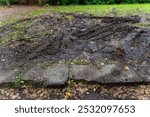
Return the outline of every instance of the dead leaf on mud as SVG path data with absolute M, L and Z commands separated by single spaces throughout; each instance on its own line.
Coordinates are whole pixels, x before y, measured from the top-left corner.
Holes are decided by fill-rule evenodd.
M 129 69 L 129 67 L 127 65 L 123 68 L 128 71 Z

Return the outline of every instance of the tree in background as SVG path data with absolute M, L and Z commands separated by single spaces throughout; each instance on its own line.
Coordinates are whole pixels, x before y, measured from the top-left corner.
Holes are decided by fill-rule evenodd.
M 42 0 L 38 0 L 39 5 L 42 5 Z
M 0 2 L 4 2 L 7 3 L 8 6 L 10 6 L 10 3 L 19 3 L 19 1 L 24 1 L 26 3 L 34 3 L 32 2 L 36 1 L 37 4 L 37 1 L 39 5 L 43 5 L 42 4 L 47 2 L 51 4 L 59 5 L 63 5 L 76 4 L 88 5 L 99 4 L 115 4 L 130 3 L 150 3 L 150 0 L 4 0 L 0 0 Z
M 79 0 L 79 4 L 85 4 L 85 0 Z
M 10 6 L 10 4 L 9 0 L 6 0 L 7 6 L 11 7 Z
M 6 1 L 7 6 L 11 7 L 10 6 L 10 2 L 11 1 L 7 0 Z M 42 5 L 43 0 L 38 0 L 38 4 L 41 5 Z M 25 0 L 26 4 L 29 4 L 30 0 Z

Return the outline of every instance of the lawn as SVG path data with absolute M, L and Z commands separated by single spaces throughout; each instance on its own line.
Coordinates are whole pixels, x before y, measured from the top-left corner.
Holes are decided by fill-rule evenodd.
M 109 16 L 107 15 L 111 16 L 112 10 L 113 9 L 115 8 L 116 12 L 117 10 L 117 15 L 119 16 L 136 15 L 141 15 L 141 13 L 150 13 L 150 4 L 123 4 L 119 5 L 77 5 L 61 6 L 46 6 L 42 7 L 39 9 L 32 12 L 30 12 L 26 14 L 25 15 L 25 16 L 30 17 L 32 17 L 43 14 L 50 14 L 54 12 L 61 13 L 86 13 L 98 16 Z
M 41 9 L 44 9 L 46 10 L 51 9 L 52 12 L 59 12 L 63 13 L 74 12 L 84 13 L 88 13 L 101 16 L 102 15 L 107 15 L 107 13 L 110 13 L 114 7 L 116 9 L 119 15 L 138 14 L 138 10 L 141 10 L 146 13 L 150 13 L 150 4 L 118 4 L 120 5 L 114 4 L 116 5 L 76 5 L 60 6 L 52 6 L 50 5 L 42 7 L 41 8 L 39 11 L 39 14 L 44 13 L 43 10 L 42 11 L 41 13 Z M 7 7 L 5 7 L 1 5 L 0 6 L 0 10 L 4 10 L 3 9 Z M 38 10 L 36 12 L 38 15 Z
M 70 13 L 68 12 L 77 13 L 86 13 L 98 16 L 112 16 L 112 9 L 116 8 L 115 9 L 116 12 L 117 10 L 117 16 L 135 15 L 141 15 L 142 12 L 146 13 L 150 13 L 150 4 L 123 4 L 119 5 L 81 5 L 59 6 L 53 6 L 47 5 L 39 8 L 35 10 L 35 9 L 28 11 L 25 13 L 21 13 L 21 11 L 18 13 L 16 13 L 12 12 L 12 14 L 8 16 L 2 15 L 0 23 L 0 27 L 6 25 L 4 24 L 12 23 L 18 20 L 19 19 L 33 17 L 43 14 L 50 14 L 54 12 L 61 13 Z M 0 6 L 0 16 L 1 16 L 1 11 L 3 11 L 3 9 L 7 10 L 7 8 L 9 13 L 11 9 L 6 7 Z M 26 9 L 33 7 L 31 6 L 27 6 Z M 14 5 L 13 8 L 15 7 Z M 22 7 L 24 7 L 23 5 Z
M 79 6 L 64 6 L 52 7 L 54 12 L 59 12 L 63 13 L 74 12 L 85 13 L 89 13 L 95 15 L 102 16 L 109 15 L 114 7 L 118 13 L 119 16 L 132 15 L 138 15 L 140 10 L 146 13 L 150 13 L 150 4 L 123 4 L 121 5 L 93 5 L 81 6 L 83 5 Z M 50 7 L 51 9 L 51 6 Z
M 133 15 L 139 15 L 139 11 L 141 11 L 145 13 L 150 13 L 150 4 L 122 4 L 118 5 L 77 5 L 61 6 L 46 6 L 42 7 L 35 11 L 35 9 L 32 13 L 32 11 L 27 13 L 26 15 L 34 16 L 46 13 L 58 12 L 61 13 L 67 13 L 71 12 L 76 13 L 87 13 L 95 15 L 102 16 L 109 15 L 112 11 L 113 8 L 115 8 L 118 13 L 118 16 Z M 7 7 L 1 6 L 0 6 L 0 10 L 4 10 L 2 9 Z

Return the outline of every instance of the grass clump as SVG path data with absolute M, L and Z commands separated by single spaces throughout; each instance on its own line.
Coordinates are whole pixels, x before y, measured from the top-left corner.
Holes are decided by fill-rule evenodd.
M 86 60 L 81 58 L 75 58 L 77 59 L 69 60 L 65 60 L 59 61 L 59 64 L 63 64 L 74 65 L 86 65 L 90 63 Z
M 138 27 L 150 28 L 150 23 L 136 23 L 135 26 Z
M 88 61 L 80 58 L 78 59 L 73 60 L 73 64 L 80 65 L 87 65 L 88 63 Z
M 14 87 L 18 87 L 24 84 L 26 82 L 22 79 L 21 75 L 17 75 L 15 78 L 14 84 L 13 82 Z

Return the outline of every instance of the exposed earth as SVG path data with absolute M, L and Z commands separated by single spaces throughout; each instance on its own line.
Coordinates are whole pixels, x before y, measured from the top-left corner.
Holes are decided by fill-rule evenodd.
M 17 89 L 11 89 L 14 93 L 14 99 L 33 99 L 39 96 L 28 97 L 28 91 L 24 92 L 26 88 L 34 92 L 44 90 L 41 92 L 46 92 L 42 99 L 84 99 L 89 96 L 89 99 L 149 99 L 149 85 L 137 85 L 133 86 L 129 85 L 129 90 L 127 86 L 111 86 L 96 84 L 98 83 L 90 84 L 81 82 L 81 83 L 74 81 L 75 80 L 94 81 L 101 83 L 135 83 L 139 82 L 141 83 L 150 81 L 150 28 L 145 24 L 141 24 L 141 18 L 137 16 L 123 17 L 96 17 L 86 14 L 73 14 L 59 14 L 43 15 L 32 18 L 20 20 L 12 24 L 7 25 L 0 28 L 0 44 L 1 42 L 0 51 L 0 83 L 6 83 L 11 82 L 21 84 L 23 84 L 25 80 L 37 82 L 43 82 L 47 85 L 66 85 L 62 88 L 54 89 L 41 88 L 43 89 L 33 88 L 30 86 L 22 86 Z M 11 99 L 6 93 L 8 89 L 6 87 L 4 92 L 3 88 L 0 91 L 3 95 L 0 99 Z M 49 91 L 53 92 L 55 97 L 49 95 Z M 116 90 L 121 93 L 115 94 Z M 139 88 L 134 90 L 135 86 Z M 127 94 L 128 90 L 132 92 Z M 143 89 L 141 92 L 140 88 Z M 69 79 L 73 79 L 73 81 Z
M 25 13 L 36 10 L 42 8 L 34 5 L 30 6 L 32 5 L 28 6 L 24 5 L 14 5 L 9 8 L 6 7 L 6 8 L 3 7 L 1 11 L 0 9 L 0 17 L 1 19 L 4 18 L 14 15 L 12 16 L 19 16 L 20 18 L 21 15 L 24 16 L 21 14 Z
M 139 23 L 140 19 L 137 17 L 124 18 L 108 17 L 94 17 L 81 15 L 69 15 L 53 14 L 52 16 L 48 15 L 44 15 L 34 18 L 28 19 L 24 19 L 13 24 L 7 25 L 1 28 L 0 31 L 1 44 L 3 44 L 3 48 L 7 48 L 7 53 L 10 53 L 7 58 L 6 63 L 10 65 L 14 61 L 14 67 L 23 67 L 23 65 L 29 65 L 37 63 L 46 61 L 50 61 L 51 63 L 55 63 L 59 61 L 73 59 L 77 57 L 81 57 L 92 63 L 96 63 L 98 60 L 103 61 L 107 60 L 111 62 L 121 62 L 125 64 L 129 63 L 134 66 L 140 65 L 144 62 L 149 63 L 149 45 L 150 41 L 149 32 L 149 28 L 145 28 L 139 27 L 134 26 L 134 23 Z

